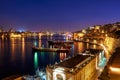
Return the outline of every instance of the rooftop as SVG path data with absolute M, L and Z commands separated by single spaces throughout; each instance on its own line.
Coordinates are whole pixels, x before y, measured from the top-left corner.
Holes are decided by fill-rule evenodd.
M 56 66 L 58 66 L 68 68 L 72 68 L 79 64 L 80 63 L 85 60 L 89 57 L 91 56 L 89 55 L 76 55 L 76 56 L 62 62 L 57 64 Z

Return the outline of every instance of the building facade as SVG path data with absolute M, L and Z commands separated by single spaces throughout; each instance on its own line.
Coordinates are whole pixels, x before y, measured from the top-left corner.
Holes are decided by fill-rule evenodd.
M 47 66 L 46 71 L 47 77 L 46 75 L 47 80 L 94 80 L 94 76 L 96 72 L 96 56 L 87 55 L 81 54 L 83 55 L 78 55 L 69 59 L 67 59 L 62 62 L 58 63 L 54 65 Z

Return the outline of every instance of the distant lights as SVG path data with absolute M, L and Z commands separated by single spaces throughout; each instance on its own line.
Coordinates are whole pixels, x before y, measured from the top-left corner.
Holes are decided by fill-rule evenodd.
M 86 53 L 82 53 L 82 55 L 88 55 Z
M 24 32 L 24 30 L 17 30 L 20 32 Z
M 93 56 L 91 54 L 82 53 L 82 55 L 90 55 Z
M 100 72 L 104 71 L 102 70 L 104 69 L 99 69 Z
M 19 30 L 19 32 L 22 32 L 22 30 Z

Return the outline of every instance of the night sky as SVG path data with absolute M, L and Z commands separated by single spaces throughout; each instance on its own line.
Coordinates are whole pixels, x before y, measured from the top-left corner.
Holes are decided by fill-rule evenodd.
M 40 31 L 72 31 L 77 31 L 83 29 L 81 28 L 86 28 L 90 26 L 103 24 L 112 23 L 120 21 L 120 0 L 0 0 L 0 25 L 2 25 L 5 30 L 10 29 L 8 28 L 13 27 L 13 29 L 17 30 L 21 29 L 21 30 Z

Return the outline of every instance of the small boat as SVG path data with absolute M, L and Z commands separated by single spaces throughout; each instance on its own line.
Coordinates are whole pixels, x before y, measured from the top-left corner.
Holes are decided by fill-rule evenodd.
M 68 49 L 60 48 L 62 49 L 58 48 L 42 48 L 36 47 L 32 47 L 32 51 L 34 52 L 38 51 L 45 52 L 56 52 L 60 53 L 61 52 L 65 53 L 69 53 L 70 50 Z

